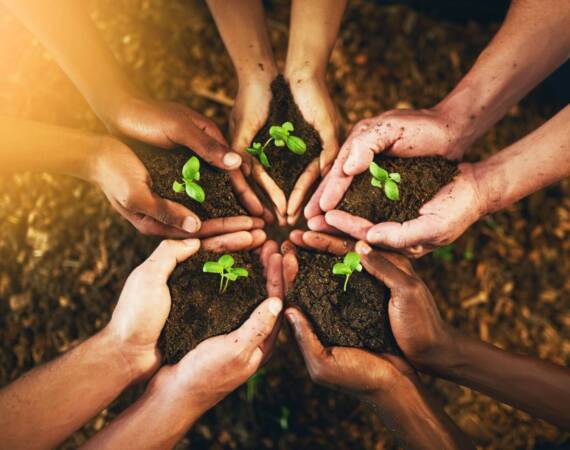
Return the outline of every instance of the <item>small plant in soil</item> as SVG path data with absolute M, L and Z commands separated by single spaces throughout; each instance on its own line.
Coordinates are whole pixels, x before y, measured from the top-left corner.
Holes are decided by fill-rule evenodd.
M 307 151 L 306 143 L 299 137 L 292 135 L 291 132 L 294 131 L 294 127 L 291 122 L 287 121 L 280 126 L 274 125 L 270 127 L 269 132 L 270 136 L 262 146 L 260 142 L 254 142 L 251 147 L 247 147 L 246 151 L 252 155 L 257 156 L 262 165 L 267 168 L 271 167 L 265 151 L 268 145 L 273 142 L 276 147 L 282 147 L 286 146 L 292 152 L 298 155 L 302 155 Z
M 229 282 L 237 280 L 240 277 L 246 277 L 249 275 L 246 268 L 233 267 L 235 261 L 233 257 L 227 254 L 222 256 L 216 261 L 209 261 L 203 264 L 203 272 L 210 273 L 215 273 L 220 275 L 220 281 L 219 292 L 222 293 L 226 292 Z
M 188 196 L 199 203 L 203 203 L 205 200 L 205 193 L 202 187 L 196 182 L 200 180 L 200 164 L 199 159 L 195 156 L 193 156 L 187 160 L 182 169 L 182 182 L 174 181 L 172 188 L 177 193 L 181 193 L 185 191 Z
M 401 177 L 399 173 L 390 173 L 386 170 L 374 162 L 370 163 L 369 170 L 372 176 L 371 182 L 372 186 L 383 189 L 386 196 L 389 200 L 398 201 L 400 198 L 398 185 L 401 181 Z
M 353 252 L 348 252 L 345 256 L 342 263 L 336 263 L 333 267 L 332 272 L 336 275 L 343 275 L 346 277 L 344 283 L 343 290 L 346 291 L 348 282 L 350 277 L 355 270 L 359 272 L 362 271 L 362 266 L 360 263 L 360 257 L 357 253 Z

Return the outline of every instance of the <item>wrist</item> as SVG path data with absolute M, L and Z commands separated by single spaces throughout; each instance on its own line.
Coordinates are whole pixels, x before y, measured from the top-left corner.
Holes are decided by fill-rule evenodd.
M 117 138 L 109 135 L 95 135 L 92 140 L 85 164 L 86 180 L 94 184 L 100 188 L 102 188 L 108 175 L 108 167 L 114 156 L 128 147 Z
M 480 199 L 481 216 L 487 215 L 497 211 L 506 206 L 505 199 L 508 195 L 508 168 L 503 167 L 501 163 L 497 158 L 491 157 L 492 158 L 472 164 L 472 171 L 473 177 Z
M 291 62 L 287 61 L 284 73 L 284 77 L 291 83 L 296 83 L 310 80 L 325 83 L 326 81 L 326 64 L 318 63 L 306 58 L 300 62 Z

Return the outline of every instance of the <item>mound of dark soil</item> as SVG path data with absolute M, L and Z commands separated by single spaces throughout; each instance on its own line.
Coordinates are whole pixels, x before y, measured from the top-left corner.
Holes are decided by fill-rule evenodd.
M 143 144 L 128 142 L 130 146 L 141 160 L 149 172 L 152 182 L 152 188 L 159 196 L 182 204 L 199 216 L 201 220 L 206 220 L 221 217 L 244 215 L 248 215 L 238 201 L 232 188 L 228 174 L 207 164 L 200 157 L 200 179 L 199 183 L 205 191 L 206 197 L 205 201 L 201 204 L 187 196 L 186 192 L 178 193 L 174 192 L 172 187 L 173 181 L 182 181 L 181 172 L 184 165 L 189 158 L 196 155 L 193 151 L 182 148 L 167 150 L 155 148 Z
M 201 252 L 176 267 L 168 282 L 172 300 L 171 310 L 160 339 L 159 346 L 165 362 L 171 364 L 178 362 L 182 357 L 204 340 L 214 336 L 231 332 L 240 326 L 249 316 L 256 306 L 267 297 L 266 285 L 261 265 L 255 256 L 246 252 L 231 255 L 235 258 L 235 267 L 242 267 L 248 270 L 250 276 L 238 278 L 235 282 L 231 282 L 224 294 L 219 293 L 219 278 L 217 274 L 205 273 L 201 270 L 205 261 L 217 261 L 220 255 L 207 252 Z
M 270 104 L 268 120 L 255 137 L 253 142 L 265 143 L 269 137 L 269 128 L 274 125 L 280 125 L 287 121 L 291 122 L 295 128 L 292 134 L 303 139 L 308 147 L 304 155 L 296 155 L 285 147 L 276 147 L 272 142 L 267 146 L 266 151 L 271 167 L 266 169 L 271 176 L 282 189 L 288 198 L 298 178 L 313 159 L 319 156 L 322 149 L 322 143 L 319 135 L 312 125 L 305 121 L 299 109 L 295 103 L 288 84 L 280 74 L 271 84 L 272 98 Z
M 315 329 L 316 334 L 325 346 L 343 346 L 364 348 L 379 353 L 401 354 L 390 327 L 388 313 L 389 289 L 383 284 L 364 271 L 352 273 L 346 292 L 342 290 L 345 277 L 332 274 L 332 268 L 335 263 L 343 260 L 338 257 L 315 253 L 305 250 L 298 250 L 299 272 L 293 288 L 286 297 L 290 305 L 298 306 L 309 318 Z
M 348 191 L 339 205 L 338 209 L 369 220 L 374 223 L 390 221 L 401 222 L 409 221 L 418 217 L 420 208 L 434 196 L 440 189 L 451 181 L 457 173 L 457 163 L 438 157 L 422 157 L 406 158 L 390 157 L 380 154 L 375 157 L 374 161 L 381 167 L 391 173 L 400 173 L 401 181 L 398 186 L 400 193 L 400 201 L 389 200 L 382 189 L 372 186 L 371 181 L 372 177 L 369 170 L 355 177 Z

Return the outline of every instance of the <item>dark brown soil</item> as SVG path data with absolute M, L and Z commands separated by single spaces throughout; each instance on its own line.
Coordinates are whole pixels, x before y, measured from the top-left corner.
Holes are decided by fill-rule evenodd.
M 318 133 L 313 126 L 306 122 L 294 101 L 288 84 L 281 74 L 271 84 L 272 98 L 270 103 L 269 114 L 267 122 L 255 137 L 253 142 L 265 143 L 269 137 L 269 130 L 271 126 L 276 125 L 289 121 L 295 126 L 292 134 L 299 137 L 305 141 L 307 149 L 304 155 L 296 155 L 285 147 L 277 147 L 271 142 L 265 151 L 272 166 L 266 170 L 283 190 L 287 198 L 292 190 L 296 181 L 310 162 L 320 154 L 322 147 L 322 142 Z
M 395 172 L 401 174 L 401 181 L 399 185 L 400 201 L 389 200 L 385 195 L 383 189 L 378 188 L 371 185 L 372 175 L 367 171 L 355 177 L 350 187 L 338 208 L 339 209 L 369 220 L 374 223 L 389 221 L 403 222 L 417 218 L 421 207 L 432 198 L 440 189 L 451 181 L 457 173 L 457 164 L 440 157 L 412 158 L 394 158 L 383 155 L 377 155 L 374 160 L 378 165 L 391 173 Z
M 192 156 L 197 156 L 193 151 L 182 148 L 167 150 L 160 149 L 138 143 L 128 142 L 130 146 L 140 158 L 149 172 L 152 182 L 152 188 L 159 196 L 179 203 L 187 207 L 204 220 L 221 217 L 243 215 L 247 214 L 237 199 L 232 188 L 228 174 L 209 165 L 200 158 L 200 183 L 206 194 L 206 200 L 201 204 L 187 196 L 185 192 L 176 194 L 171 187 L 174 181 L 181 181 L 181 173 L 183 165 Z
M 220 255 L 207 252 L 201 252 L 189 260 L 177 266 L 169 280 L 172 303 L 170 314 L 162 333 L 159 346 L 165 362 L 171 364 L 178 362 L 181 358 L 205 339 L 218 335 L 228 333 L 239 327 L 247 318 L 259 303 L 266 298 L 266 286 L 262 268 L 257 258 L 249 253 L 232 254 L 235 260 L 235 267 L 243 267 L 249 271 L 249 277 L 241 277 L 230 283 L 225 293 L 219 294 L 219 278 L 217 274 L 205 273 L 201 270 L 205 261 L 217 261 Z
M 287 295 L 287 300 L 290 304 L 298 306 L 310 319 L 321 342 L 326 346 L 339 346 L 358 347 L 380 353 L 401 354 L 390 327 L 388 313 L 389 289 L 383 284 L 364 271 L 353 273 L 349 279 L 347 291 L 342 291 L 345 277 L 332 274 L 332 268 L 335 263 L 343 260 L 339 257 L 315 253 L 301 249 L 298 253 L 299 271 L 294 287 Z

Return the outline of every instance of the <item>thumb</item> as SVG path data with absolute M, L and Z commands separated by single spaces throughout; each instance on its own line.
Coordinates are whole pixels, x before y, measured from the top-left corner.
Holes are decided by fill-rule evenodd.
M 142 212 L 159 222 L 169 226 L 183 230 L 189 233 L 195 233 L 201 228 L 201 220 L 197 215 L 182 205 L 176 202 L 164 199 L 152 192 L 152 203 Z
M 142 263 L 140 267 L 146 271 L 148 270 L 156 279 L 163 283 L 166 283 L 171 273 L 179 263 L 187 259 L 198 251 L 200 247 L 200 241 L 197 239 L 188 239 L 184 240 L 163 240 L 146 261 Z
M 395 289 L 403 286 L 408 283 L 408 276 L 379 252 L 371 249 L 369 245 L 363 241 L 359 241 L 356 245 L 355 250 L 361 257 L 361 261 L 367 272 L 385 284 L 390 289 Z
M 403 250 L 437 239 L 438 228 L 425 216 L 403 223 L 391 222 L 386 222 L 375 225 L 367 231 L 366 241 L 372 244 L 396 250 Z
M 294 332 L 295 337 L 305 362 L 308 367 L 314 366 L 315 363 L 325 355 L 325 349 L 314 332 L 312 327 L 305 316 L 296 308 L 288 308 L 285 314 Z
M 229 147 L 223 144 L 194 125 L 188 124 L 180 139 L 182 144 L 191 149 L 209 164 L 224 170 L 233 170 L 239 168 L 242 162 L 241 156 L 237 153 L 230 150 Z
M 283 306 L 282 300 L 276 297 L 271 297 L 262 302 L 252 313 L 242 326 L 230 334 L 231 338 L 239 340 L 245 348 L 245 352 L 250 352 L 252 356 L 252 364 L 259 363 L 262 361 L 264 355 L 262 349 L 264 341 L 270 336 L 273 330 Z
M 373 123 L 369 125 L 357 125 L 356 129 L 349 138 L 346 144 L 350 150 L 348 157 L 343 167 L 345 174 L 354 176 L 367 170 L 375 155 L 386 149 L 391 143 L 391 137 L 386 130 L 381 127 L 381 123 L 377 125 Z

